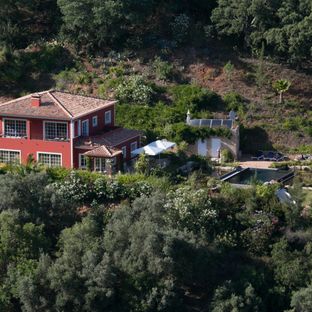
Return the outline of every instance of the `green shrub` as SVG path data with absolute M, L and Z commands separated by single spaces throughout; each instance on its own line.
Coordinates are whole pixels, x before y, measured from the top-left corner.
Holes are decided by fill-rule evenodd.
M 198 112 L 204 110 L 213 110 L 218 109 L 223 107 L 223 102 L 220 96 L 210 90 L 193 85 L 179 85 L 172 87 L 169 91 L 173 97 L 173 101 L 175 105 L 179 110 L 184 112 L 185 115 L 188 109 L 194 112 Z
M 221 161 L 227 163 L 233 162 L 234 161 L 234 157 L 232 153 L 229 149 L 225 148 L 227 149 L 222 149 L 221 154 Z
M 146 178 L 144 174 L 141 174 L 138 173 L 134 174 L 118 174 L 115 178 L 118 183 L 123 184 L 125 185 L 130 184 L 141 181 L 144 181 Z
M 78 71 L 75 77 L 75 82 L 79 83 L 80 84 L 91 84 L 93 80 L 94 77 L 95 79 L 95 75 L 86 71 L 80 71 L 79 73 Z
M 223 69 L 227 78 L 228 81 L 232 80 L 233 73 L 235 68 L 233 64 L 232 65 L 231 61 L 229 61 L 224 65 Z
M 56 84 L 56 88 L 62 90 L 67 89 L 69 85 L 69 84 L 74 83 L 75 80 L 76 70 L 74 69 L 70 70 L 66 70 L 62 71 L 56 75 L 55 74 L 54 79 Z
M 168 62 L 164 61 L 159 57 L 156 57 L 154 60 L 153 65 L 154 66 L 152 66 L 155 72 L 156 78 L 160 80 L 169 80 L 173 75 L 173 69 L 174 69 L 173 65 Z
M 144 153 L 140 155 L 135 164 L 135 170 L 139 173 L 143 174 L 147 174 L 149 170 L 149 160 L 148 156 Z
M 136 75 L 130 77 L 117 86 L 116 91 L 116 98 L 122 102 L 127 103 L 148 104 L 151 102 L 154 92 L 151 86 L 147 85 L 142 76 Z
M 126 71 L 124 66 L 122 63 L 116 66 L 113 66 L 109 68 L 109 75 L 116 77 L 120 77 L 124 76 Z
M 226 93 L 223 97 L 223 101 L 225 102 L 227 111 L 228 110 L 233 110 L 237 112 L 245 108 L 244 105 L 244 101 L 241 95 L 235 92 L 228 92 L 230 93 Z
M 90 73 L 86 71 L 78 71 L 77 69 L 73 68 L 74 69 L 64 70 L 60 72 L 56 75 L 55 74 L 54 79 L 56 83 L 56 88 L 61 89 L 59 90 L 67 89 L 72 84 L 82 84 L 87 85 L 91 84 L 93 80 L 96 76 L 94 73 Z

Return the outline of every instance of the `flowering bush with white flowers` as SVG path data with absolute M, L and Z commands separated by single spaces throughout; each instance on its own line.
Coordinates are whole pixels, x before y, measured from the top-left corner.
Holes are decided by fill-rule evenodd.
M 177 223 L 182 227 L 187 228 L 191 230 L 201 231 L 206 229 L 208 225 L 212 225 L 216 222 L 217 216 L 217 212 L 214 208 L 206 190 L 202 189 L 194 190 L 189 187 L 183 187 L 173 191 L 169 192 L 165 206 L 172 220 Z
M 117 86 L 116 91 L 116 98 L 122 102 L 127 103 L 148 104 L 151 102 L 154 92 L 152 87 L 146 84 L 143 77 L 139 75 L 134 75 Z
M 72 171 L 67 178 L 62 181 L 57 182 L 53 183 L 52 187 L 54 187 L 56 195 L 60 196 L 69 201 L 72 201 L 78 203 L 82 203 L 86 202 L 91 192 L 90 187 L 76 172 Z
M 129 184 L 122 183 L 114 179 L 109 181 L 105 176 L 96 178 L 95 180 L 89 179 L 85 179 L 73 170 L 66 179 L 53 183 L 52 186 L 58 196 L 60 196 L 66 200 L 79 204 L 102 204 L 106 202 L 112 202 L 127 198 L 132 200 L 143 195 L 149 196 L 152 192 L 152 188 L 150 184 L 144 181 L 139 181 Z

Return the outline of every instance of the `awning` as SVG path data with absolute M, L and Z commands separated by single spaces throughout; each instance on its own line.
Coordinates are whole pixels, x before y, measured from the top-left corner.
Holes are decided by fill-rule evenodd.
M 176 146 L 176 143 L 167 141 L 168 140 L 158 140 L 153 142 L 143 147 L 137 149 L 132 152 L 132 155 L 136 155 L 143 154 L 143 153 L 150 156 L 155 156 L 160 154 L 168 150 L 169 150 L 175 146 Z

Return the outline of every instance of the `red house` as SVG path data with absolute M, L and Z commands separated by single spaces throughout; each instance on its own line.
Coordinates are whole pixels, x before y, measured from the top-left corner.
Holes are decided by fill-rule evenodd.
M 5 103 L 0 104 L 0 162 L 8 163 L 13 162 L 25 163 L 31 154 L 37 161 L 49 167 L 61 166 L 68 168 L 80 168 L 85 169 L 89 167 L 96 171 L 109 173 L 114 170 L 119 170 L 123 162 L 131 160 L 131 152 L 140 145 L 140 132 L 115 126 L 115 101 L 107 101 L 99 98 L 77 95 L 51 90 L 25 96 Z

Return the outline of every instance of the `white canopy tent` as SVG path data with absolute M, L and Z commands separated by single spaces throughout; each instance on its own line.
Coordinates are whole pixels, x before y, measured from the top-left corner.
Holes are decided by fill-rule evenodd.
M 145 146 L 132 151 L 132 155 L 139 155 L 144 153 L 145 154 L 150 156 L 154 156 L 159 155 L 164 152 L 171 149 L 175 146 L 176 146 L 176 143 L 167 141 L 168 140 L 159 140 L 152 142 Z

